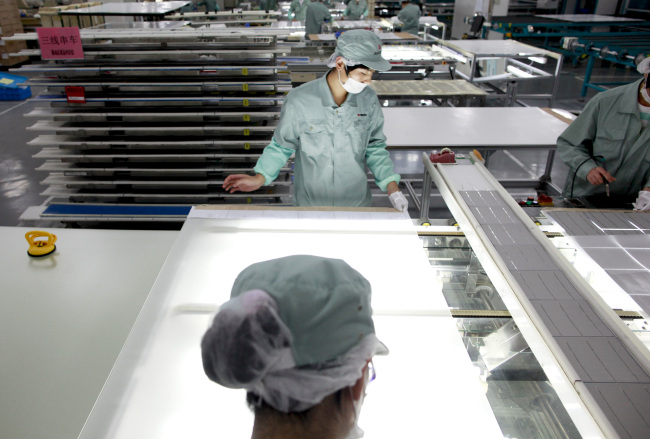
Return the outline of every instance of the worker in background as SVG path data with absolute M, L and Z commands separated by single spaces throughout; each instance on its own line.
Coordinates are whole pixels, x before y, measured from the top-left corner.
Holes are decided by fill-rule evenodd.
M 267 11 L 273 11 L 278 9 L 277 2 L 277 0 L 260 0 L 260 10 Z
M 308 0 L 292 0 L 290 4 L 289 13 L 289 17 L 290 21 L 296 20 L 301 22 L 301 24 L 305 24 L 306 15 L 306 11 L 307 5 L 312 1 Z
M 570 198 L 583 197 L 596 207 L 623 207 L 638 198 L 647 199 L 645 203 L 638 205 L 638 210 L 650 210 L 650 193 L 642 193 L 650 191 L 650 131 L 647 127 L 650 119 L 650 93 L 648 77 L 650 70 L 650 56 L 638 64 L 638 71 L 645 76 L 634 83 L 609 90 L 598 94 L 589 101 L 580 115 L 558 138 L 557 145 L 561 159 L 571 168 L 564 187 L 563 195 Z
M 399 211 L 407 210 L 408 202 L 398 187 L 400 176 L 393 171 L 393 164 L 386 147 L 386 138 L 383 132 L 384 118 L 376 93 L 369 86 L 374 71 L 390 70 L 390 64 L 381 55 L 381 42 L 378 36 L 368 30 L 350 30 L 340 35 L 337 46 L 328 63 L 331 70 L 319 79 L 304 84 L 289 93 L 283 105 L 279 124 L 269 145 L 265 148 L 254 169 L 255 176 L 237 174 L 228 176 L 222 187 L 231 193 L 238 191 L 253 191 L 275 180 L 291 155 L 295 153 L 294 188 L 294 204 L 298 206 L 345 206 L 356 207 L 371 206 L 371 193 L 367 183 L 366 166 L 370 169 L 379 188 L 388 194 L 392 205 Z
M 305 36 L 307 37 L 311 34 L 322 34 L 321 29 L 324 22 L 331 22 L 332 18 L 331 14 L 328 8 L 323 4 L 323 0 L 316 0 L 307 5 L 305 17 L 305 30 L 306 28 Z
M 350 0 L 344 12 L 344 18 L 348 20 L 365 20 L 368 16 L 368 6 L 366 0 Z
M 206 8 L 206 12 L 217 12 L 220 10 L 218 5 L 217 0 L 204 0 L 205 6 Z
M 402 8 L 398 14 L 397 19 L 403 23 L 402 28 L 402 32 L 410 33 L 417 36 L 419 28 L 419 20 L 421 16 L 421 12 L 419 6 L 408 1 L 401 1 Z
M 364 434 L 357 424 L 367 385 L 374 379 L 373 356 L 388 354 L 388 349 L 376 336 L 372 317 L 370 284 L 364 277 L 342 260 L 301 255 L 287 257 L 253 264 L 240 273 L 233 286 L 230 300 L 223 304 L 201 342 L 203 368 L 209 379 L 227 388 L 247 390 L 247 404 L 255 414 L 252 438 L 318 438 L 329 439 L 360 438 Z

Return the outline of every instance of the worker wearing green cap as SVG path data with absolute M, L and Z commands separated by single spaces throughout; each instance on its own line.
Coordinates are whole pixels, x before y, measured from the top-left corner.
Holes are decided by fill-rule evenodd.
M 384 118 L 376 93 L 367 86 L 371 81 L 373 72 L 390 70 L 390 64 L 381 55 L 381 42 L 378 36 L 367 30 L 352 30 L 342 34 L 328 64 L 332 69 L 322 77 L 302 85 L 289 93 L 283 106 L 279 124 L 270 143 L 264 150 L 254 169 L 255 176 L 237 174 L 228 176 L 222 187 L 231 193 L 238 191 L 251 192 L 273 181 L 292 154 L 295 154 L 294 185 L 294 204 L 298 206 L 333 206 L 366 207 L 371 205 L 371 193 L 367 183 L 366 166 L 371 170 L 378 188 L 387 193 L 393 206 L 400 211 L 408 210 L 408 202 L 398 187 L 400 176 L 394 172 L 383 131 Z
M 329 22 L 333 19 L 328 8 L 323 4 L 323 0 L 316 0 L 307 5 L 305 23 L 305 30 L 306 28 L 305 36 L 312 34 L 321 34 L 321 28 L 324 22 Z
M 376 336 L 371 307 L 371 286 L 365 278 L 343 260 L 307 255 L 295 255 L 253 264 L 240 273 L 233 285 L 230 300 L 222 304 L 211 325 L 202 338 L 201 351 L 204 372 L 210 380 L 230 389 L 245 389 L 247 394 L 246 398 L 255 415 L 252 438 L 281 438 L 285 439 L 308 438 L 362 438 L 364 433 L 357 424 L 364 399 L 366 386 L 375 378 L 372 360 L 375 355 L 388 355 L 388 349 Z
M 344 12 L 344 18 L 348 20 L 362 20 L 368 18 L 368 6 L 366 0 L 350 0 Z
M 292 0 L 290 4 L 289 11 L 289 18 L 291 21 L 296 20 L 301 21 L 299 22 L 304 23 L 306 18 L 306 12 L 307 6 L 312 0 Z
M 402 2 L 402 8 L 397 17 L 403 24 L 402 28 L 402 32 L 410 33 L 417 36 L 419 28 L 419 20 L 421 16 L 421 12 L 419 7 L 415 4 L 410 2 L 412 1 L 408 0 Z

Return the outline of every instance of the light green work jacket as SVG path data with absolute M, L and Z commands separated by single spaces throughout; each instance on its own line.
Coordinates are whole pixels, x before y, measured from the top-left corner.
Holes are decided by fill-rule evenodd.
M 346 9 L 343 16 L 351 20 L 358 20 L 365 19 L 368 15 L 368 8 L 366 0 L 360 0 L 357 4 L 356 0 L 351 0 L 347 5 Z
M 419 20 L 421 16 L 421 12 L 418 6 L 413 4 L 409 4 L 400 11 L 398 15 L 398 20 L 403 23 L 402 32 L 410 33 L 414 35 L 418 35 L 419 24 Z
M 321 27 L 325 20 L 331 21 L 332 17 L 330 11 L 323 3 L 317 1 L 311 3 L 307 6 L 305 24 L 306 35 L 313 34 L 321 34 Z
M 306 11 L 307 5 L 312 1 L 308 0 L 304 0 L 302 4 L 297 0 L 292 0 L 290 5 L 289 12 L 292 19 L 300 21 L 304 21 L 306 17 Z
M 376 183 L 383 192 L 391 181 L 399 182 L 400 176 L 393 171 L 393 164 L 386 146 L 386 138 L 383 133 L 384 117 L 375 91 L 368 86 L 359 94 L 348 94 L 347 99 L 340 107 L 336 105 L 324 75 L 293 90 L 288 94 L 283 107 L 279 124 L 270 143 L 264 150 L 254 169 L 255 172 L 264 175 L 266 185 L 274 180 L 291 155 L 295 152 L 294 185 L 294 206 L 335 206 L 366 207 L 371 205 L 371 193 L 367 183 L 366 164 L 374 176 Z
M 260 0 L 260 10 L 270 11 L 273 10 L 277 10 L 277 0 Z
M 650 129 L 643 130 L 638 107 L 638 93 L 642 79 L 633 83 L 600 93 L 590 100 L 578 118 L 558 138 L 557 146 L 561 159 L 569 166 L 570 170 L 564 189 L 563 196 L 571 196 L 571 189 L 574 173 L 579 166 L 573 190 L 573 197 L 582 197 L 605 193 L 605 185 L 593 185 L 587 181 L 586 177 L 590 170 L 598 166 L 594 160 L 587 160 L 589 156 L 586 148 L 582 144 L 585 139 L 591 139 L 593 143 L 593 156 L 604 156 L 607 171 L 617 180 L 609 184 L 611 196 L 624 197 L 633 200 L 644 187 L 650 186 Z M 588 161 L 580 166 L 584 160 Z

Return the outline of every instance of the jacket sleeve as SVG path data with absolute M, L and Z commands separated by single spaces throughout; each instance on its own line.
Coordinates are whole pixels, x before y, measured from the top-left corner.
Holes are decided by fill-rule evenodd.
M 590 156 L 586 146 L 583 144 L 585 140 L 595 141 L 597 128 L 598 113 L 600 110 L 600 103 L 598 99 L 592 99 L 585 107 L 583 111 L 580 115 L 560 136 L 557 141 L 557 147 L 561 160 L 570 168 L 572 174 L 580 165 L 580 168 L 577 173 L 577 177 L 585 181 L 587 175 L 593 168 L 598 167 L 594 160 L 588 160 Z
M 265 147 L 254 169 L 254 172 L 261 174 L 265 177 L 266 186 L 276 179 L 281 169 L 287 162 L 290 157 L 299 148 L 299 139 L 295 127 L 294 113 L 291 96 L 288 95 L 283 106 L 280 117 L 280 121 L 274 133 L 271 143 Z
M 387 185 L 393 181 L 399 183 L 401 175 L 394 173 L 393 164 L 389 153 L 386 149 L 386 138 L 383 132 L 384 120 L 383 113 L 378 101 L 372 107 L 370 115 L 370 133 L 369 142 L 366 149 L 366 164 L 373 174 L 375 178 L 375 182 L 383 192 L 387 192 Z

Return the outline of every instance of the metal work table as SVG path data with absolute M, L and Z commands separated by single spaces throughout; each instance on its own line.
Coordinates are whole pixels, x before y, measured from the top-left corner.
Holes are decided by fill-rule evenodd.
M 343 258 L 368 279 L 373 287 L 372 307 L 378 336 L 391 350 L 390 356 L 374 358 L 379 375 L 364 403 L 360 421 L 368 439 L 402 436 L 417 437 L 428 431 L 441 436 L 496 438 L 503 437 L 444 300 L 432 278 L 430 268 L 410 219 L 392 209 L 306 209 L 258 208 L 239 210 L 227 206 L 222 209 L 196 210 L 190 213 L 137 321 L 79 439 L 96 438 L 115 439 L 141 437 L 152 439 L 189 434 L 195 439 L 221 437 L 250 438 L 252 415 L 245 402 L 245 391 L 225 389 L 209 381 L 202 370 L 199 341 L 218 305 L 227 300 L 233 280 L 242 269 L 255 262 L 293 254 L 307 254 Z M 426 364 L 428 378 L 413 386 L 404 384 L 404 376 L 415 364 Z M 385 264 L 367 254 L 384 254 L 387 248 L 400 257 L 390 259 L 391 270 L 385 270 Z M 424 349 L 427 337 L 435 342 L 435 349 Z M 472 423 L 466 422 L 468 412 L 472 414 Z M 435 424 L 431 422 L 431 412 L 436 414 Z M 404 288 L 403 278 L 408 278 L 408 288 Z
M 475 84 L 483 84 L 493 92 L 489 97 L 506 97 L 505 106 L 514 106 L 518 98 L 547 99 L 552 108 L 558 84 L 558 80 L 562 62 L 562 55 L 512 40 L 439 40 L 435 43 L 457 52 L 461 57 L 455 67 L 454 74 Z M 517 83 L 528 81 L 552 81 L 550 93 L 530 95 L 522 94 L 517 92 Z M 543 70 L 543 66 L 551 59 L 555 60 L 555 64 Z M 504 90 L 503 83 L 507 84 Z
M 53 254 L 39 258 L 30 258 L 27 253 L 26 228 L 0 227 L 0 238 L 3 250 L 0 254 L 0 332 L 4 335 L 0 344 L 0 381 L 2 385 L 0 396 L 0 437 L 65 439 L 76 438 L 84 423 L 170 250 L 178 232 L 160 231 L 134 231 L 46 229 L 57 236 L 57 249 Z
M 139 3 L 105 3 L 101 5 L 84 8 L 64 10 L 59 12 L 60 15 L 83 16 L 127 16 L 140 17 L 158 20 L 162 19 L 165 15 L 178 10 L 191 3 L 188 1 L 168 1 L 160 3 L 153 2 Z
M 375 90 L 379 98 L 387 100 L 396 101 L 433 100 L 440 106 L 446 106 L 448 105 L 465 107 L 473 100 L 478 101 L 480 106 L 483 106 L 487 93 L 479 88 L 471 84 L 464 80 L 443 80 L 379 80 L 371 82 L 371 87 Z
M 525 108 L 493 107 L 436 108 L 426 107 L 384 107 L 384 131 L 389 149 L 423 149 L 428 150 L 446 147 L 453 149 L 477 149 L 483 152 L 488 163 L 491 153 L 498 150 L 517 149 L 549 149 L 548 157 L 544 173 L 539 179 L 531 182 L 536 185 L 549 182 L 554 158 L 557 139 L 566 128 L 569 121 L 564 119 L 552 110 L 529 107 Z M 528 182 L 516 182 L 522 184 L 532 183 Z
M 531 40 L 536 41 L 543 47 L 572 58 L 575 67 L 579 55 L 583 54 L 566 47 L 562 40 L 569 38 L 585 38 L 589 40 L 593 38 L 603 38 L 607 41 L 604 46 L 616 45 L 616 41 L 622 39 L 632 39 L 646 36 L 650 30 L 650 22 L 639 19 L 586 14 L 572 15 L 550 15 L 522 16 L 492 16 L 490 23 L 485 24 L 485 29 L 502 34 L 507 38 Z M 603 49 L 594 47 L 594 53 Z M 611 61 L 618 62 L 615 55 Z

